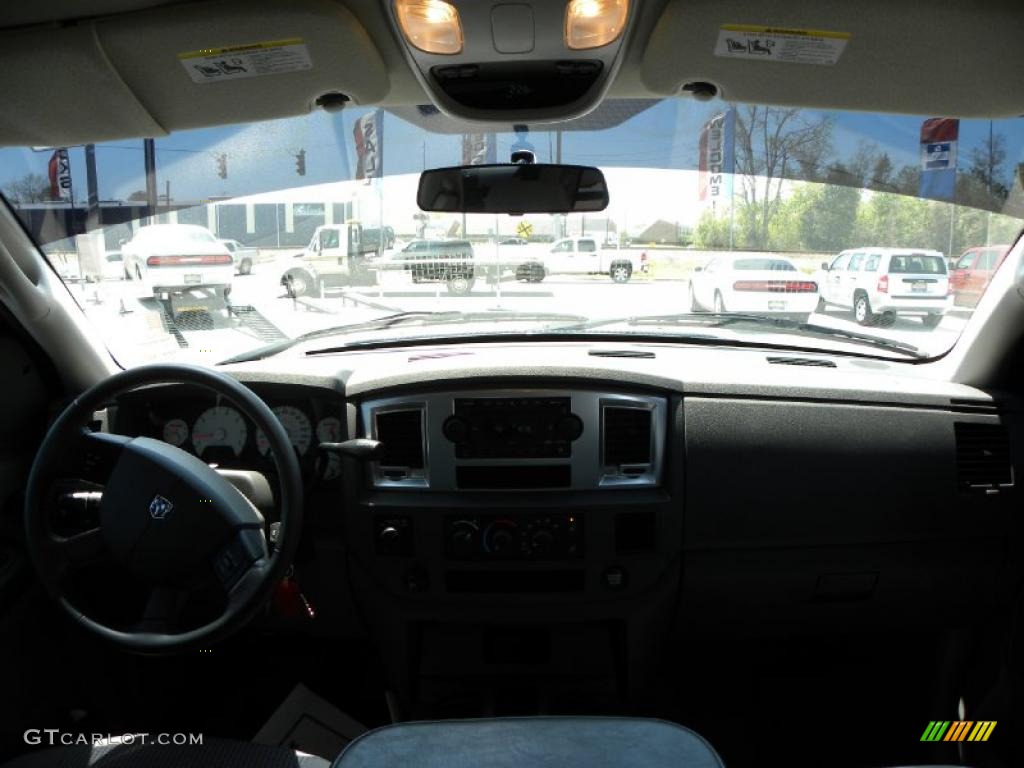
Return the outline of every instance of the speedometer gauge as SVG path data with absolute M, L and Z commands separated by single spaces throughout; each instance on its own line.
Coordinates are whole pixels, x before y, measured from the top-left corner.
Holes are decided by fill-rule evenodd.
M 203 412 L 196 421 L 193 428 L 192 441 L 198 455 L 202 456 L 209 447 L 227 447 L 237 456 L 242 452 L 246 441 L 247 433 L 246 422 L 236 409 L 226 406 L 216 406 Z
M 183 419 L 175 418 L 166 422 L 163 427 L 162 434 L 163 441 L 175 446 L 181 446 L 188 440 L 189 434 L 189 429 L 187 424 Z
M 310 420 L 302 410 L 294 406 L 278 406 L 271 410 L 284 427 L 291 443 L 300 455 L 304 455 L 308 450 L 312 441 L 312 425 Z M 266 455 L 270 448 L 269 441 L 263 431 L 259 430 L 256 437 L 257 448 L 262 455 Z

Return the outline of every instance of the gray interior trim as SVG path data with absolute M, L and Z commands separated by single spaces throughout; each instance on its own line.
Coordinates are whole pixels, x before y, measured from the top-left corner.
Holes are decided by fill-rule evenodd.
M 456 468 L 460 466 L 571 466 L 571 485 L 563 490 L 587 490 L 605 486 L 626 487 L 657 487 L 661 478 L 667 422 L 667 405 L 664 397 L 595 390 L 531 388 L 499 388 L 409 394 L 362 401 L 360 408 L 365 437 L 376 438 L 375 418 L 378 414 L 403 410 L 421 410 L 424 415 L 424 472 L 411 471 L 406 479 L 389 478 L 376 461 L 370 465 L 371 482 L 375 488 L 408 488 L 421 490 L 428 487 L 433 491 L 457 491 Z M 461 459 L 456 457 L 454 445 L 442 434 L 444 420 L 454 412 L 454 400 L 458 398 L 505 398 L 510 397 L 568 397 L 571 401 L 570 410 L 584 422 L 583 435 L 573 443 L 570 459 Z M 653 459 L 651 466 L 639 476 L 627 477 L 606 474 L 603 464 L 603 405 L 622 405 L 642 408 L 651 412 Z

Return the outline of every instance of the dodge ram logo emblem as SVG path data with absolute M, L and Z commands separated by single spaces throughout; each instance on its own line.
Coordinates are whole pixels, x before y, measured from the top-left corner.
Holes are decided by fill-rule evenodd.
M 149 513 L 154 520 L 162 520 L 168 516 L 173 509 L 173 503 L 161 495 L 155 495 L 149 506 Z

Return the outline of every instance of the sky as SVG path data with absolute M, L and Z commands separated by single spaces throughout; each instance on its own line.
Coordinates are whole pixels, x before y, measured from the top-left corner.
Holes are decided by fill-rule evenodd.
M 198 201 L 212 197 L 237 197 L 301 186 L 317 185 L 353 179 L 356 162 L 352 137 L 354 122 L 369 110 L 353 108 L 332 114 L 322 112 L 261 123 L 185 131 L 156 140 L 158 193 L 165 195 L 168 182 L 172 201 Z M 696 222 L 702 208 L 697 196 L 697 144 L 702 124 L 728 106 L 719 101 L 703 103 L 681 98 L 658 102 L 617 126 L 596 131 L 562 131 L 562 162 L 596 165 L 606 170 L 610 184 L 613 216 L 631 218 L 630 227 L 645 225 L 659 218 L 686 224 Z M 388 209 L 401 219 L 412 215 L 412 176 L 425 168 L 461 164 L 461 135 L 432 133 L 387 112 L 383 124 L 383 171 L 395 181 L 385 186 Z M 919 162 L 919 133 L 923 117 L 808 111 L 808 118 L 827 113 L 834 119 L 833 150 L 839 159 L 853 154 L 863 141 L 874 143 L 889 153 L 896 167 Z M 144 187 L 142 139 L 109 142 L 96 147 L 100 200 L 122 200 Z M 0 148 L 0 188 L 30 172 L 45 175 L 50 152 L 21 148 Z M 1024 119 L 995 121 L 993 129 L 1006 137 L 1009 167 L 1024 160 Z M 989 121 L 961 120 L 959 162 L 966 166 L 969 150 L 988 137 Z M 86 195 L 84 148 L 69 149 L 75 200 L 83 201 Z M 554 160 L 555 133 L 533 130 L 528 137 L 540 162 Z M 505 162 L 517 135 L 509 131 L 496 134 L 497 161 Z M 217 157 L 221 153 L 227 154 L 227 179 L 217 177 Z M 307 175 L 297 175 L 295 154 L 305 150 Z

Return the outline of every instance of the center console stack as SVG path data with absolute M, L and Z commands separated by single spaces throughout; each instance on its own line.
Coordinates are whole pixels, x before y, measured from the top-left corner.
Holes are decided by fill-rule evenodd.
M 682 397 L 653 390 L 554 388 L 459 389 L 389 393 L 358 402 L 353 435 L 381 442 L 380 459 L 364 465 L 358 482 L 349 482 L 346 527 L 355 563 L 354 583 L 368 621 L 379 628 L 378 641 L 389 645 L 388 657 L 410 660 L 396 677 L 416 681 L 422 698 L 428 682 L 445 690 L 461 677 L 499 678 L 516 669 L 507 682 L 522 683 L 533 675 L 542 681 L 576 663 L 580 676 L 592 682 L 633 680 L 667 630 L 663 622 L 676 595 L 682 539 Z M 574 655 L 582 631 L 596 636 L 591 646 L 606 648 L 606 658 L 583 661 Z

